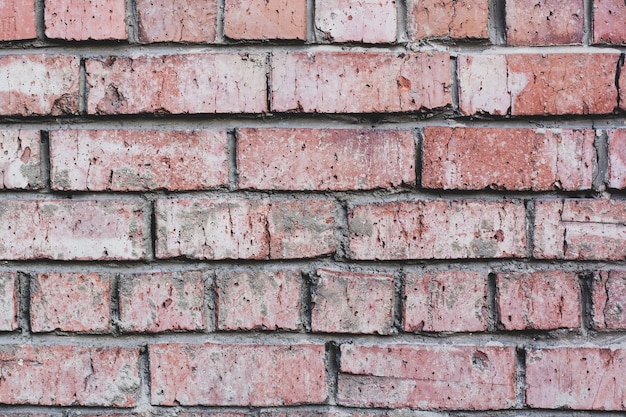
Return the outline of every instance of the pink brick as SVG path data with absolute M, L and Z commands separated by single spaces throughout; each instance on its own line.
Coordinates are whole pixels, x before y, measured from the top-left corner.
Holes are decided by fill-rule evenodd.
M 626 202 L 621 200 L 587 199 L 572 199 L 568 200 L 544 200 L 535 202 L 534 243 L 533 257 L 543 259 L 619 260 L 626 259 L 626 247 L 624 243 L 626 236 Z
M 622 189 L 626 188 L 626 129 L 615 129 L 608 131 L 608 163 L 609 167 L 608 178 L 608 184 L 610 188 Z
M 55 39 L 74 40 L 101 40 L 114 39 L 119 40 L 126 39 L 126 25 L 125 20 L 126 8 L 124 0 L 87 0 L 80 2 L 79 6 L 71 0 L 45 0 L 45 33 L 47 37 Z
M 212 42 L 216 40 L 217 14 L 217 0 L 193 0 L 182 2 L 174 0 L 136 0 L 139 40 L 146 43 L 157 42 Z
M 413 134 L 409 131 L 387 130 L 321 129 L 263 129 L 250 128 L 237 130 L 237 165 L 240 188 L 295 190 L 353 190 L 383 188 L 391 188 L 415 183 L 415 150 Z
M 0 4 L 0 41 L 8 41 L 15 40 L 32 39 L 37 37 L 36 30 L 35 1 L 29 0 L 3 0 Z
M 338 333 L 368 333 L 389 334 L 394 333 L 393 322 L 394 298 L 394 276 L 389 274 L 355 273 L 336 270 L 324 269 L 318 269 L 317 274 L 320 278 L 314 287 L 312 296 L 311 327 L 313 332 Z
M 620 70 L 620 74 L 619 78 L 618 85 L 622 86 L 619 91 L 620 91 L 619 96 L 619 101 L 620 105 L 619 106 L 621 110 L 626 110 L 626 88 L 623 88 L 623 86 L 626 86 L 626 70 L 624 64 L 625 60 L 624 59 L 624 55 L 622 55 L 618 63 Z
M 592 324 L 594 329 L 615 329 L 619 330 L 626 329 L 626 271 L 599 271 L 594 274 L 592 285 Z
M 73 332 L 80 332 L 101 333 L 110 331 L 110 314 L 111 278 L 107 274 L 91 273 L 45 273 L 33 275 L 30 284 L 30 311 L 31 331 L 36 332 L 49 332 L 57 330 Z
M 18 286 L 17 277 L 14 272 L 2 272 L 0 275 L 0 331 L 12 331 L 18 328 Z
M 459 85 L 459 107 L 462 114 L 469 115 L 483 113 L 498 115 L 505 115 L 510 112 L 511 100 L 508 85 L 507 59 L 505 55 L 462 55 L 457 58 Z
M 488 308 L 487 301 L 487 273 L 464 271 L 443 271 L 441 272 L 407 273 L 405 280 L 403 322 L 403 330 L 410 332 L 420 331 L 431 332 L 466 332 L 487 331 Z
M 23 116 L 40 115 L 55 115 L 78 114 L 79 80 L 79 59 L 73 56 L 39 55 L 6 55 L 0 57 L 0 115 L 19 115 Z
M 41 168 L 40 139 L 40 132 L 36 130 L 0 130 L 0 189 L 39 189 L 43 188 L 43 182 Z
M 505 330 L 548 330 L 562 328 L 578 328 L 581 324 L 580 313 L 581 309 L 580 291 L 577 274 L 572 272 L 552 271 L 539 271 L 531 273 L 514 272 L 506 273 L 498 273 L 497 278 L 497 306 L 501 322 Z
M 301 298 L 303 281 L 299 270 L 282 270 L 274 271 L 221 271 L 216 274 L 216 303 L 217 327 L 221 330 L 299 330 L 302 325 L 300 316 L 302 307 Z
M 228 172 L 227 135 L 223 130 L 72 130 L 50 131 L 51 176 L 52 188 L 57 190 L 126 191 L 136 191 L 157 189 L 180 190 L 205 189 L 228 185 Z
M 47 200 L 5 200 L 0 203 L 0 236 L 2 236 L 0 247 L 0 259 L 13 260 L 39 259 L 74 260 L 124 260 L 143 259 L 147 254 L 147 242 L 149 226 L 145 217 L 146 205 L 142 200 L 135 199 L 117 200 Z
M 131 407 L 136 406 L 140 383 L 138 362 L 139 356 L 139 348 L 103 347 L 95 348 L 87 347 L 63 346 L 2 345 L 0 349 L 0 361 L 3 365 L 3 388 L 0 392 L 0 404 L 17 404 L 71 406 Z
M 188 271 L 186 272 L 164 272 L 133 274 L 124 274 L 119 276 L 119 327 L 122 332 L 147 332 L 151 333 L 182 330 L 193 331 L 206 329 L 204 288 L 202 271 Z
M 626 410 L 626 374 L 623 369 L 626 359 L 623 349 L 576 348 L 559 347 L 557 348 L 534 349 L 527 352 L 526 365 L 526 403 L 533 408 L 545 408 L 549 409 L 564 408 L 580 410 Z
M 226 0 L 224 12 L 224 36 L 233 39 L 248 39 L 253 40 L 278 39 L 306 40 L 306 0 L 272 0 L 264 1 L 242 0 Z
M 620 0 L 594 0 L 593 5 L 593 35 L 595 44 L 596 43 L 626 44 L 626 27 L 623 22 L 626 21 L 626 4 Z
M 266 56 L 261 54 L 191 53 L 178 55 L 92 58 L 86 60 L 86 76 L 89 89 L 87 108 L 89 114 L 184 113 L 257 113 L 267 111 L 266 86 Z
M 344 343 L 341 347 L 341 363 L 339 371 L 337 400 L 340 405 L 359 407 L 434 409 L 455 409 L 480 410 L 512 408 L 515 404 L 515 349 L 511 347 L 481 346 L 413 345 L 357 346 Z
M 364 0 L 318 0 L 315 4 L 315 26 L 324 40 L 339 42 L 389 43 L 396 42 L 397 22 L 396 0 L 382 0 L 378 1 Z
M 527 2 L 513 1 L 506 2 L 506 13 L 507 45 L 547 45 L 570 44 L 581 44 L 584 30 L 584 9 L 583 0 L 566 1 L 560 0 L 538 0 L 531 3 Z
M 306 403 L 323 403 L 326 399 L 326 382 L 323 345 L 257 345 L 213 344 L 195 345 L 173 344 L 157 344 L 149 346 L 151 401 L 152 405 L 202 405 L 269 406 L 292 405 Z
M 521 202 L 510 202 L 467 200 L 454 201 L 436 200 L 420 200 L 360 205 L 349 210 L 348 216 L 350 235 L 349 246 L 353 259 L 432 259 L 525 257 L 526 233 L 525 209 Z
M 475 190 L 487 188 L 514 190 L 552 190 L 557 189 L 572 190 L 591 189 L 595 156 L 594 147 L 595 134 L 593 130 L 553 129 L 464 128 L 426 127 L 424 131 L 422 175 L 422 187 L 429 188 Z
M 412 0 L 412 5 L 409 9 L 409 24 L 414 39 L 438 37 L 465 38 L 488 38 L 488 0 Z
M 272 58 L 272 89 L 271 93 L 272 107 L 273 111 L 333 113 L 409 112 L 451 106 L 450 79 L 450 62 L 448 53 L 434 52 L 430 53 L 342 52 L 319 52 L 315 53 L 294 52 L 274 54 Z

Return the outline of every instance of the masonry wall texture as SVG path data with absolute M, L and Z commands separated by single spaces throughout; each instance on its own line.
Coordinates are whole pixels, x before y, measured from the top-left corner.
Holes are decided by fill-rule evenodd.
M 618 416 L 626 410 L 626 1 L 615 0 L 0 0 L 0 417 L 73 416 L 106 417 L 513 417 Z

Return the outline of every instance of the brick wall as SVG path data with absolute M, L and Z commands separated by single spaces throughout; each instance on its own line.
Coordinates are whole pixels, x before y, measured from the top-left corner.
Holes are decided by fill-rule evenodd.
M 626 220 L 626 5 L 623 0 L 262 0 L 0 0 L 0 379 L 0 416 L 4 416 L 365 417 L 496 417 L 618 415 L 626 411 Z

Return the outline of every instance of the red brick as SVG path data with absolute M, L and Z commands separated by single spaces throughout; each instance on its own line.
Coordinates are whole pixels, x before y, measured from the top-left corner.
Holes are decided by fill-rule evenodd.
M 577 274 L 572 272 L 552 271 L 538 271 L 531 273 L 514 272 L 506 273 L 498 273 L 497 278 L 497 306 L 501 322 L 505 330 L 548 330 L 562 328 L 575 328 L 581 326 L 581 318 L 580 291 Z
M 0 349 L 0 361 L 3 365 L 3 388 L 0 392 L 0 403 L 13 404 L 72 406 L 132 407 L 136 405 L 140 383 L 138 363 L 139 349 L 135 348 L 105 347 L 96 348 L 88 347 L 63 346 L 2 345 Z
M 488 38 L 488 0 L 412 0 L 413 6 L 409 8 L 409 24 L 412 30 L 414 39 L 438 37 L 465 38 Z
M 622 189 L 626 188 L 626 129 L 615 129 L 608 131 L 608 163 L 609 167 L 608 178 L 608 187 L 613 188 Z
M 593 328 L 598 330 L 607 329 L 626 329 L 626 271 L 599 271 L 594 274 L 592 288 L 592 324 Z
M 313 290 L 312 296 L 311 327 L 314 332 L 339 333 L 367 333 L 390 334 L 396 332 L 393 326 L 394 292 L 394 275 L 375 273 L 356 273 L 326 269 L 318 269 L 316 274 L 320 277 Z
M 350 236 L 349 246 L 353 259 L 440 259 L 525 257 L 526 234 L 525 207 L 519 202 L 511 202 L 466 200 L 456 201 L 434 200 L 419 200 L 372 204 L 366 204 L 354 207 L 348 213 Z
M 112 39 L 119 40 L 126 39 L 126 25 L 125 20 L 126 8 L 124 0 L 90 0 L 82 1 L 78 7 L 72 0 L 45 0 L 45 32 L 46 36 L 53 39 L 76 40 L 105 40 Z
M 397 23 L 396 0 L 382 0 L 378 1 L 366 0 L 318 0 L 315 4 L 315 26 L 325 40 L 337 42 L 391 43 L 396 41 Z
M 5 200 L 0 202 L 0 233 L 2 244 L 0 244 L 0 259 L 11 260 L 39 259 L 74 260 L 128 260 L 145 258 L 147 251 L 149 228 L 145 215 L 146 205 L 142 200 L 133 199 L 123 200 L 49 200 Z
M 567 408 L 579 410 L 626 410 L 626 375 L 624 371 L 626 362 L 624 351 L 620 349 L 579 348 L 557 347 L 559 348 L 535 349 L 531 350 L 527 353 L 526 364 L 526 403 L 533 408 Z
M 174 0 L 136 0 L 139 40 L 146 43 L 155 42 L 201 42 L 206 43 L 215 41 L 216 37 L 217 17 L 217 0 L 194 0 L 182 2 Z
M 358 346 L 343 344 L 341 348 L 341 363 L 339 371 L 337 400 L 338 404 L 348 406 L 393 408 L 408 407 L 418 409 L 456 409 L 479 410 L 512 408 L 515 404 L 515 349 L 511 347 L 485 346 L 411 345 Z
M 338 191 L 383 188 L 391 188 L 415 183 L 415 151 L 413 134 L 409 131 L 387 130 L 321 129 L 262 129 L 251 128 L 239 130 L 237 134 L 237 165 L 240 188 L 295 190 L 334 190 Z
M 410 332 L 420 331 L 431 332 L 467 332 L 486 331 L 488 311 L 487 298 L 487 273 L 463 271 L 443 271 L 441 272 L 407 273 L 405 280 L 403 322 L 403 330 Z
M 18 328 L 18 284 L 16 274 L 13 272 L 2 272 L 0 275 L 0 331 L 12 331 Z
M 36 130 L 0 130 L 0 189 L 39 189 L 43 188 L 43 182 L 41 168 L 40 139 L 40 132 Z
M 86 60 L 86 77 L 89 88 L 87 106 L 89 114 L 182 113 L 259 113 L 267 110 L 266 87 L 266 57 L 262 54 L 191 53 L 179 55 L 95 58 Z
M 302 285 L 301 271 L 297 270 L 282 270 L 274 271 L 219 271 L 216 276 L 216 299 L 217 327 L 221 330 L 299 330 L 302 325 L 300 315 L 302 307 L 301 299 Z
M 57 330 L 73 332 L 82 332 L 101 333 L 110 331 L 110 307 L 111 285 L 110 278 L 107 274 L 91 273 L 46 273 L 33 275 L 30 284 L 30 311 L 31 331 L 36 332 L 49 332 Z
M 422 177 L 422 186 L 428 188 L 475 190 L 487 188 L 514 190 L 552 190 L 557 189 L 572 190 L 591 189 L 594 162 L 595 158 L 594 145 L 595 134 L 593 130 L 553 129 L 527 129 L 426 127 L 424 131 Z
M 534 243 L 533 257 L 544 259 L 626 260 L 626 247 L 624 243 L 626 236 L 626 201 L 598 199 L 571 199 L 569 200 L 544 200 L 535 202 Z
M 233 39 L 248 39 L 252 40 L 273 39 L 283 39 L 306 40 L 306 0 L 272 0 L 264 1 L 238 0 L 226 0 L 224 12 L 224 36 Z
M 0 41 L 4 41 L 32 39 L 37 37 L 36 30 L 35 1 L 30 0 L 3 0 L 0 4 Z
M 294 52 L 274 54 L 272 60 L 272 89 L 271 93 L 272 107 L 273 111 L 334 113 L 409 112 L 451 106 L 450 77 L 450 62 L 448 54 L 436 52 L 428 53 L 346 52 L 321 52 L 315 53 Z
M 558 0 L 538 0 L 531 3 L 510 1 L 506 3 L 506 15 L 507 45 L 548 45 L 571 44 L 582 44 L 584 29 L 584 9 L 583 0 L 568 1 Z
M 228 171 L 227 136 L 224 130 L 174 130 L 59 130 L 50 132 L 51 178 L 52 188 L 56 190 L 127 191 L 135 191 L 159 189 L 178 190 L 205 189 L 228 185 Z
M 626 44 L 626 27 L 623 22 L 626 21 L 626 4 L 620 0 L 594 0 L 593 5 L 593 34 L 595 43 Z
M 496 115 L 505 115 L 510 111 L 511 101 L 508 83 L 507 61 L 505 55 L 462 55 L 457 58 L 459 85 L 459 109 L 465 116 L 480 113 L 486 113 Z
M 55 115 L 78 114 L 79 78 L 79 58 L 72 56 L 42 55 L 6 55 L 0 57 L 0 115 L 20 115 L 24 116 L 39 115 Z
M 326 399 L 324 345 L 256 345 L 214 344 L 194 345 L 172 344 L 158 344 L 149 346 L 151 401 L 153 405 L 222 405 L 245 406 L 269 406 L 290 405 L 306 403 L 323 403 Z
M 200 271 L 174 272 L 164 272 L 133 274 L 123 274 L 119 276 L 119 311 L 120 315 L 119 326 L 122 332 L 147 332 L 151 333 L 184 330 L 193 331 L 206 329 L 203 275 Z
M 626 69 L 624 65 L 625 62 L 624 55 L 622 55 L 618 63 L 620 70 L 620 74 L 618 83 L 621 87 L 619 91 L 619 100 L 620 106 L 619 106 L 621 110 L 626 110 L 626 88 L 623 87 L 626 86 Z

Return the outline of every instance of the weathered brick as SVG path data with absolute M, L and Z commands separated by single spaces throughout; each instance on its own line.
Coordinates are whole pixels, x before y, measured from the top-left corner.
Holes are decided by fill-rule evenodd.
M 293 52 L 273 54 L 271 75 L 272 85 L 271 98 L 273 111 L 336 113 L 407 112 L 444 107 L 452 105 L 450 87 L 450 62 L 448 53 L 434 52 L 430 53 L 342 52 L 320 52 L 314 53 Z
M 319 129 L 263 129 L 250 128 L 237 130 L 237 165 L 240 188 L 296 190 L 340 190 L 391 188 L 415 183 L 415 150 L 413 134 L 409 131 L 389 130 Z
M 132 407 L 136 405 L 140 385 L 139 368 L 139 348 L 105 347 L 80 347 L 63 345 L 51 346 L 11 345 L 1 345 L 0 350 L 0 361 L 3 365 L 2 372 L 3 376 L 2 387 L 0 391 L 0 404 L 19 404 L 69 406 L 74 405 L 112 407 Z
M 389 274 L 357 273 L 326 269 L 318 269 L 317 274 L 319 278 L 313 290 L 312 296 L 311 329 L 315 332 L 342 333 L 368 333 L 389 334 L 393 333 L 394 277 Z
M 626 329 L 626 271 L 599 271 L 594 274 L 592 284 L 592 324 L 593 328 L 599 330 L 606 329 L 617 330 Z
M 466 38 L 488 38 L 488 0 L 411 0 L 412 6 L 408 6 L 409 14 L 409 23 L 414 39 L 437 37 Z
M 14 272 L 2 272 L 0 275 L 0 331 L 11 331 L 18 328 L 18 286 L 17 277 Z
M 397 23 L 396 0 L 318 0 L 315 4 L 315 28 L 321 32 L 321 37 L 325 40 L 337 42 L 391 43 L 396 41 Z
M 534 129 L 425 127 L 424 131 L 422 177 L 422 187 L 430 188 L 474 190 L 488 188 L 514 190 L 552 190 L 556 189 L 573 190 L 591 189 L 594 162 L 595 158 L 594 145 L 595 134 L 593 130 L 553 129 Z
M 527 352 L 526 363 L 526 403 L 533 408 L 545 408 L 549 409 L 564 408 L 582 410 L 626 410 L 626 374 L 625 370 L 626 358 L 623 349 L 593 348 L 579 348 L 559 347 L 557 348 L 534 349 Z
M 410 332 L 420 331 L 431 332 L 471 332 L 487 330 L 488 305 L 487 300 L 487 273 L 463 271 L 458 271 L 450 271 L 415 273 L 407 273 L 405 279 L 403 322 L 403 330 Z
M 58 130 L 50 132 L 51 180 L 52 188 L 57 190 L 126 191 L 136 191 L 157 189 L 180 190 L 204 189 L 228 185 L 228 174 L 227 133 L 221 130 Z
M 393 408 L 408 407 L 418 409 L 462 409 L 473 410 L 506 409 L 515 405 L 515 349 L 511 347 L 488 346 L 408 345 L 359 346 L 343 344 L 341 348 L 341 363 L 339 371 L 337 400 L 338 404 L 348 406 Z
M 619 200 L 593 199 L 569 199 L 567 200 L 540 200 L 535 202 L 534 242 L 534 257 L 542 259 L 575 259 L 598 260 L 626 260 L 626 247 L 623 243 L 626 239 L 626 201 Z
M 570 44 L 582 44 L 584 29 L 584 9 L 583 0 L 566 1 L 560 0 L 538 0 L 531 3 L 527 2 L 511 1 L 506 2 L 506 25 L 507 45 L 547 45 Z
M 620 74 L 618 84 L 620 86 L 622 86 L 619 91 L 619 101 L 620 105 L 619 106 L 621 110 L 626 110 L 626 88 L 622 88 L 626 85 L 626 71 L 624 63 L 626 62 L 625 55 L 621 55 L 620 59 L 618 63 L 619 73 Z
M 608 175 L 608 186 L 612 188 L 622 189 L 626 188 L 626 129 L 614 129 L 608 131 L 608 164 L 609 168 Z
M 593 35 L 595 43 L 626 44 L 626 25 L 623 24 L 626 19 L 626 4 L 620 0 L 594 0 L 593 5 Z
M 72 0 L 45 0 L 45 33 L 47 37 L 55 39 L 74 40 L 102 40 L 113 39 L 117 40 L 126 39 L 126 24 L 125 20 L 126 8 L 124 0 L 91 0 L 81 1 L 79 6 Z
M 89 87 L 87 109 L 90 114 L 180 113 L 257 113 L 267 111 L 266 86 L 265 54 L 191 53 L 178 55 L 92 58 L 86 60 L 86 78 Z
M 257 345 L 213 344 L 195 345 L 173 344 L 157 344 L 149 346 L 151 401 L 153 405 L 226 405 L 249 406 L 273 406 L 309 403 L 323 403 L 326 399 L 326 383 L 323 345 Z
M 146 205 L 142 200 L 132 199 L 128 200 L 8 200 L 0 201 L 0 259 L 11 260 L 37 259 L 94 260 L 128 260 L 144 258 L 147 253 L 149 226 L 145 215 Z
M 107 274 L 91 273 L 46 273 L 32 275 L 30 282 L 30 313 L 31 331 L 36 332 L 49 332 L 57 330 L 75 332 L 82 332 L 101 333 L 110 331 L 110 307 L 111 285 L 110 278 Z
M 510 111 L 511 103 L 510 92 L 508 88 L 507 60 L 505 55 L 461 55 L 457 59 L 459 86 L 459 109 L 465 116 L 480 113 L 486 113 L 496 115 L 505 115 Z
M 36 30 L 35 1 L 29 0 L 3 0 L 0 4 L 0 41 L 8 41 L 15 40 L 32 39 L 37 37 Z
M 548 330 L 560 328 L 575 328 L 580 326 L 581 320 L 580 290 L 577 273 L 558 271 L 539 271 L 531 273 L 513 272 L 497 274 L 497 306 L 501 322 L 505 330 Z
M 0 115 L 20 115 L 24 116 L 37 115 L 55 115 L 74 114 L 78 113 L 79 81 L 79 58 L 72 56 L 48 55 L 6 55 L 0 57 Z
M 224 36 L 233 39 L 248 39 L 252 40 L 275 39 L 283 39 L 306 40 L 306 0 L 271 0 L 265 1 L 239 0 L 226 0 L 224 12 Z
M 174 0 L 136 0 L 139 40 L 146 43 L 157 42 L 201 42 L 206 43 L 215 41 L 216 37 L 217 17 L 217 0 L 193 0 L 182 2 Z
M 519 202 L 482 201 L 466 200 L 456 201 L 434 200 L 420 200 L 361 205 L 350 209 L 348 215 L 350 234 L 349 248 L 354 259 L 437 259 L 525 257 L 526 234 L 525 207 Z
M 302 324 L 300 316 L 302 307 L 301 294 L 303 284 L 300 270 L 281 270 L 275 271 L 263 270 L 261 271 L 219 271 L 216 276 L 216 301 L 217 327 L 221 330 L 299 330 Z
M 156 332 L 184 330 L 193 331 L 206 329 L 204 286 L 202 272 L 198 271 L 189 271 L 185 272 L 164 272 L 133 274 L 123 274 L 119 276 L 119 329 L 124 332 Z
M 36 130 L 0 130 L 0 189 L 39 189 L 43 188 L 43 182 L 41 168 L 40 133 Z

